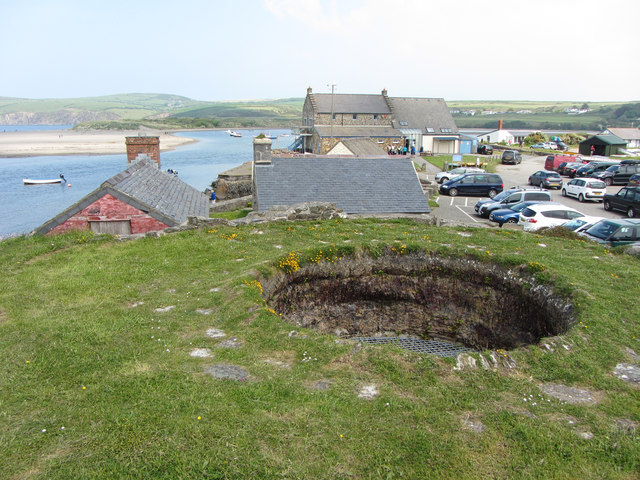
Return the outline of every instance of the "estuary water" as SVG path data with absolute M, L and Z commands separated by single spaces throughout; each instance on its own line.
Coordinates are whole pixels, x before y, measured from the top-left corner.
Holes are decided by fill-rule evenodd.
M 0 239 L 11 235 L 28 233 L 67 208 L 100 186 L 103 182 L 127 167 L 126 154 L 114 155 L 75 155 L 10 158 L 0 157 Z M 175 133 L 177 135 L 192 138 L 198 142 L 180 146 L 175 150 L 161 153 L 162 169 L 178 170 L 179 178 L 202 192 L 217 178 L 218 174 L 252 159 L 252 138 L 266 130 L 256 130 L 239 130 L 244 137 L 231 137 L 224 131 L 189 131 Z M 23 185 L 22 178 L 46 179 L 58 177 L 61 172 L 70 185 Z M 287 148 L 293 141 L 290 130 L 274 130 L 267 131 L 278 138 L 273 141 L 273 148 Z M 0 125 L 0 130 L 14 131 L 22 127 Z

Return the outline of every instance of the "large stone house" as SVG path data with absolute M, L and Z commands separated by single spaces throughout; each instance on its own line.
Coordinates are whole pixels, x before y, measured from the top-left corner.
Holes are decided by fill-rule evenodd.
M 309 86 L 303 109 L 302 123 L 298 145 L 300 150 L 306 153 L 325 154 L 331 151 L 340 142 L 351 139 L 366 138 L 379 145 L 384 153 L 390 148 L 414 147 L 416 152 L 435 153 L 458 153 L 460 140 L 457 126 L 444 100 L 437 98 L 389 97 L 386 88 L 379 94 L 354 94 L 314 93 Z

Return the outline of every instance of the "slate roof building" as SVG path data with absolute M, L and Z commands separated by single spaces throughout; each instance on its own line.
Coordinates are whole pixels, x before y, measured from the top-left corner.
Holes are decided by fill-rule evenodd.
M 302 152 L 324 154 L 330 151 L 341 141 L 352 138 L 368 138 L 380 145 L 384 152 L 391 147 L 415 147 L 416 152 L 424 151 L 428 153 L 458 153 L 459 147 L 458 129 L 444 100 L 440 98 L 389 97 L 386 88 L 379 95 L 357 94 L 314 93 L 309 86 L 303 109 L 303 115 L 297 147 Z
M 107 180 L 95 190 L 35 230 L 33 234 L 57 234 L 72 230 L 89 230 L 95 233 L 126 234 L 145 233 L 149 231 L 156 231 L 185 222 L 188 216 L 209 216 L 209 200 L 207 196 L 185 183 L 176 176 L 160 170 L 155 162 L 147 157 L 140 159 L 125 170 Z
M 274 206 L 288 206 L 304 202 L 329 202 L 334 203 L 347 214 L 414 213 L 429 213 L 430 209 L 411 158 L 404 156 L 355 157 L 351 156 L 322 156 L 306 155 L 295 157 L 281 157 L 273 156 L 268 152 L 270 145 L 263 140 L 254 144 L 254 168 L 253 173 L 254 189 L 254 211 L 265 211 Z M 261 149 L 260 154 L 255 153 L 257 148 Z

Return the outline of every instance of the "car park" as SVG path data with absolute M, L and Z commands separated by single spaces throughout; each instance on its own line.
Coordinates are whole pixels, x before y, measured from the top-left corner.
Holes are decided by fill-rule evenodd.
M 473 167 L 458 167 L 449 171 L 439 172 L 435 175 L 435 179 L 437 183 L 442 183 L 450 180 L 456 177 L 466 173 L 484 173 L 485 171 L 484 169 Z
M 528 181 L 530 185 L 534 185 L 539 186 L 543 188 L 555 188 L 560 189 L 563 184 L 563 180 L 557 172 L 544 170 L 541 170 L 536 172 L 530 176 Z
M 617 164 L 611 165 L 605 170 L 593 175 L 593 176 L 602 180 L 608 185 L 617 185 L 621 184 L 623 185 L 628 184 L 632 175 L 640 174 L 640 160 L 624 160 Z
M 571 219 L 585 216 L 582 213 L 572 208 L 559 204 L 537 204 L 528 206 L 520 213 L 519 217 L 518 224 L 522 226 L 524 231 L 535 231 L 545 227 L 551 227 L 560 225 Z
M 586 200 L 591 200 L 599 202 L 602 202 L 606 193 L 606 184 L 602 180 L 586 177 L 588 178 L 575 178 L 564 184 L 561 192 L 562 196 L 571 196 L 577 198 L 580 202 L 584 202 Z
M 617 165 L 621 162 L 615 161 L 594 161 L 596 162 L 591 162 L 576 170 L 574 177 L 591 177 L 600 172 L 604 172 L 608 168 L 613 165 Z
M 581 233 L 581 235 L 598 242 L 612 247 L 631 244 L 640 244 L 640 220 L 636 219 L 603 219 Z
M 525 201 L 533 201 L 540 202 L 552 200 L 551 194 L 545 190 L 520 187 L 515 187 L 503 192 L 507 194 L 499 199 L 495 199 L 487 201 L 482 200 L 476 203 L 474 210 L 476 214 L 484 218 L 488 218 L 491 212 L 495 210 L 507 208 L 518 203 Z
M 501 160 L 502 164 L 520 164 L 522 161 L 522 156 L 520 152 L 515 150 L 506 150 L 502 153 Z
M 494 150 L 493 149 L 492 145 L 486 144 L 479 144 L 477 148 L 477 153 L 480 154 L 492 155 Z
M 489 220 L 498 223 L 501 228 L 506 223 L 517 224 L 518 222 L 520 212 L 531 205 L 538 204 L 550 204 L 554 202 L 525 201 L 517 203 L 506 208 L 502 208 L 492 211 L 489 215 Z
M 625 212 L 628 217 L 634 217 L 640 214 L 640 186 L 634 186 L 622 187 L 619 192 L 615 194 L 605 194 L 603 202 L 604 209 L 608 211 L 615 210 Z
M 465 174 L 443 183 L 439 188 L 439 193 L 454 196 L 459 194 L 466 195 L 478 195 L 494 197 L 503 190 L 504 186 L 502 179 L 498 174 L 488 173 L 471 173 Z

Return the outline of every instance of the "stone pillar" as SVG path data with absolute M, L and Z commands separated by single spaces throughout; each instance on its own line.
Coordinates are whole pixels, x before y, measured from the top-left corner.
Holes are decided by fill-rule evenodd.
M 253 202 L 253 211 L 259 211 L 256 184 L 256 164 L 271 164 L 272 154 L 271 147 L 272 143 L 270 139 L 266 138 L 260 138 L 256 137 L 253 142 L 253 151 L 254 155 L 252 165 L 252 180 Z
M 147 156 L 157 163 L 158 168 L 161 168 L 159 138 L 160 137 L 154 136 L 155 137 L 140 136 L 136 137 L 125 137 L 126 141 L 127 157 L 128 164 L 131 164 L 137 160 L 140 155 Z

